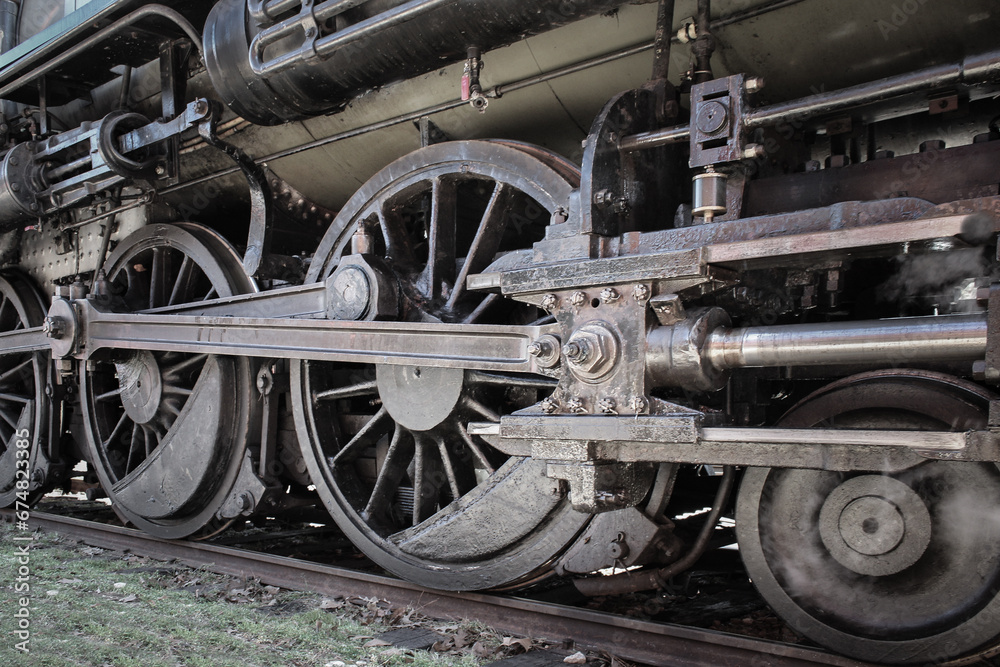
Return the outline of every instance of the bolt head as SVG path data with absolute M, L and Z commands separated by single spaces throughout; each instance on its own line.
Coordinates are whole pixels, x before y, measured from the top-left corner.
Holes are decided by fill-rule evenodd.
M 530 355 L 535 356 L 541 356 L 543 353 L 543 348 L 541 344 L 537 342 L 532 342 L 528 347 L 528 351 Z
M 763 89 L 765 85 L 764 77 L 748 77 L 744 83 L 744 89 L 749 94 L 753 94 Z
M 598 403 L 598 410 L 605 414 L 616 414 L 616 401 L 612 398 L 601 398 Z
M 555 412 L 558 408 L 558 404 L 555 400 L 550 397 L 547 397 L 541 401 L 540 406 L 541 410 L 546 414 L 551 414 Z
M 640 284 L 636 285 L 633 291 L 633 297 L 637 302 L 642 303 L 649 299 L 650 294 L 650 290 L 645 284 Z
M 615 289 L 611 287 L 607 287 L 602 290 L 600 298 L 603 303 L 608 304 L 618 300 L 620 296 L 619 292 Z
M 587 301 L 587 294 L 581 291 L 578 291 L 573 293 L 570 299 L 571 304 L 576 307 L 580 307 L 584 305 Z
M 648 406 L 648 402 L 644 397 L 640 396 L 636 396 L 631 399 L 629 406 L 632 411 L 637 414 L 644 412 Z
M 555 310 L 558 306 L 559 300 L 557 296 L 553 294 L 548 294 L 543 297 L 541 303 L 541 307 L 547 311 L 551 312 Z

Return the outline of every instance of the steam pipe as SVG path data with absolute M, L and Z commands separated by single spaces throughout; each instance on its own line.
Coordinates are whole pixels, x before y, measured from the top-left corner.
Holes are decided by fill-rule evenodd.
M 908 94 L 959 84 L 975 85 L 1000 80 L 1000 49 L 969 57 L 958 63 L 935 66 L 834 91 L 819 93 L 799 99 L 767 106 L 748 112 L 742 120 L 748 129 L 800 120 L 806 117 L 835 112 Z M 654 148 L 688 140 L 690 135 L 689 126 L 676 126 L 659 130 L 624 137 L 620 144 L 621 151 L 633 151 Z
M 834 365 L 905 361 L 909 363 L 975 360 L 985 358 L 987 345 L 987 318 L 985 314 L 919 317 L 827 324 L 805 324 L 729 329 L 719 328 L 708 335 L 702 354 L 713 367 L 720 370 L 749 367 Z
M 675 0 L 659 0 L 657 10 L 657 19 L 654 40 L 654 60 L 651 81 L 667 80 L 670 58 L 672 31 Z

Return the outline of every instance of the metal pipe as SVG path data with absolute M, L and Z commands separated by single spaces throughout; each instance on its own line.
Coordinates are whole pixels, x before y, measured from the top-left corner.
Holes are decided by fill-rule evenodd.
M 63 52 L 57 56 L 0 88 L 0 99 L 9 97 L 13 92 L 85 53 L 103 41 L 115 35 L 140 20 L 153 16 L 166 19 L 176 24 L 187 36 L 195 48 L 201 53 L 202 46 L 201 37 L 191 23 L 181 13 L 162 5 L 154 4 L 140 8 Z
M 693 566 L 706 550 L 731 492 L 735 478 L 734 467 L 726 466 L 710 511 L 695 542 L 685 557 L 664 568 L 634 571 L 605 577 L 574 580 L 574 585 L 581 594 L 591 597 L 626 593 L 665 588 L 669 579 Z
M 383 129 L 467 105 L 466 101 L 454 100 L 407 113 L 292 147 L 255 159 L 256 163 L 262 165 L 337 142 Z M 639 54 L 652 48 L 652 43 L 643 43 L 540 74 L 506 84 L 498 85 L 485 92 L 486 96 L 495 98 L 555 79 L 621 59 Z M 230 167 L 161 190 L 159 194 L 168 194 L 238 172 L 238 167 Z
M 670 56 L 673 20 L 675 4 L 675 0 L 659 0 L 657 11 L 656 28 L 654 38 L 654 59 L 651 80 L 667 80 Z
M 1000 49 L 965 58 L 959 63 L 931 67 L 834 91 L 819 93 L 807 97 L 767 106 L 748 112 L 742 120 L 747 129 L 789 122 L 798 122 L 807 117 L 834 112 L 921 91 L 960 84 L 975 85 L 997 80 L 1000 76 Z M 627 136 L 622 139 L 620 147 L 624 152 L 664 146 L 686 140 L 690 137 L 689 126 L 677 126 L 656 131 Z
M 879 363 L 914 363 L 948 361 L 971 361 L 985 358 L 987 346 L 987 314 L 961 315 L 905 318 L 839 323 L 804 324 L 730 329 L 719 328 L 709 334 L 701 355 L 717 370 L 751 367 L 807 366 Z

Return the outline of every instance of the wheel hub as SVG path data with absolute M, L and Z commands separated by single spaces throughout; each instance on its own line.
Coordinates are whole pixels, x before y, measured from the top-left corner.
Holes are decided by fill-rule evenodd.
M 114 362 L 121 390 L 121 401 L 127 415 L 137 424 L 148 424 L 156 415 L 159 408 L 162 395 L 162 382 L 158 363 L 151 352 L 144 350 L 135 352 L 126 359 Z
M 416 432 L 428 431 L 440 425 L 452 415 L 461 398 L 464 380 L 464 371 L 460 369 L 413 366 L 393 366 L 379 365 L 376 370 L 378 392 L 384 406 L 394 420 L 403 427 Z
M 820 535 L 829 552 L 841 565 L 862 575 L 883 576 L 897 573 L 914 564 L 926 550 L 931 536 L 931 521 L 929 512 L 922 499 L 906 484 L 893 478 L 876 475 L 865 475 L 847 480 L 832 491 L 823 504 L 820 514 Z

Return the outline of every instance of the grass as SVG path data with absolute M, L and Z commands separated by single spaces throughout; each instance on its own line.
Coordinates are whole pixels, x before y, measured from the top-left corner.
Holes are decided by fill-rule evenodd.
M 30 654 L 15 650 L 19 593 L 14 590 L 18 567 L 14 537 L 26 535 L 7 523 L 0 524 L 0 665 L 125 667 L 324 666 L 336 661 L 360 667 L 411 665 L 418 667 L 473 667 L 485 661 L 470 650 L 462 654 L 403 650 L 364 644 L 388 628 L 385 620 L 398 620 L 402 610 L 393 612 L 384 604 L 356 599 L 331 604 L 313 594 L 282 590 L 137 556 L 77 545 L 54 534 L 35 532 L 30 552 Z

